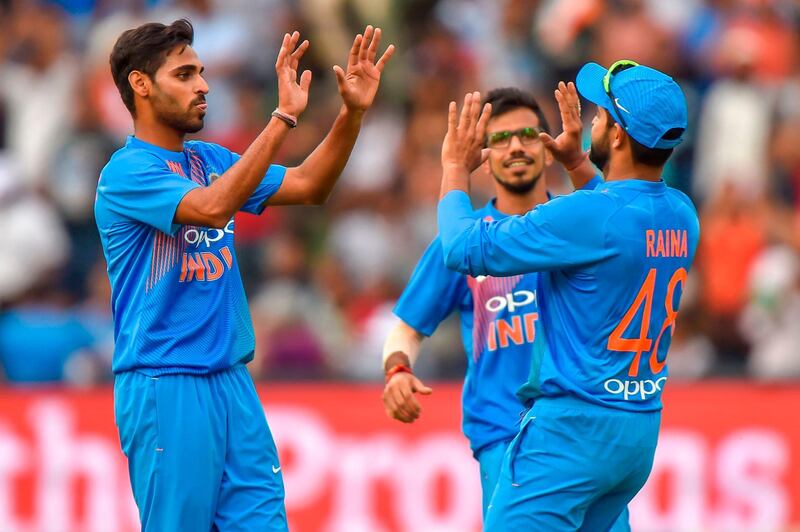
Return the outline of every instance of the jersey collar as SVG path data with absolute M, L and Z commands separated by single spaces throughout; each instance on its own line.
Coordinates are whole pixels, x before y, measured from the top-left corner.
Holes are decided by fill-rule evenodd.
M 183 156 L 184 152 L 182 151 L 172 151 L 141 140 L 132 135 L 128 135 L 125 147 L 144 149 L 155 153 L 163 157 L 172 159 Z
M 658 181 L 653 181 L 638 179 L 624 179 L 622 180 L 605 182 L 597 188 L 599 189 L 606 188 L 619 189 L 628 189 L 651 193 L 657 193 L 664 192 L 667 187 L 663 179 Z

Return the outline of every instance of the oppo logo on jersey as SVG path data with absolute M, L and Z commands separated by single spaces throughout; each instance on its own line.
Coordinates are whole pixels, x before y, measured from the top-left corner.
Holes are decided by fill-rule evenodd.
M 212 229 L 191 227 L 185 231 L 184 238 L 187 243 L 192 245 L 204 243 L 206 247 L 210 247 L 212 243 L 219 241 L 227 234 L 234 234 L 234 221 L 232 218 L 226 225 L 224 229 L 210 228 Z
M 484 307 L 491 312 L 496 313 L 506 309 L 510 312 L 514 312 L 519 308 L 535 302 L 535 293 L 527 290 L 520 290 L 512 293 L 508 293 L 503 296 L 495 296 L 487 300 Z
M 607 392 L 616 395 L 621 395 L 625 401 L 634 400 L 639 400 L 643 401 L 662 391 L 664 383 L 668 380 L 665 375 L 656 380 L 648 379 L 631 380 L 609 379 L 605 381 L 604 387 Z
M 511 345 L 522 345 L 526 343 L 533 343 L 535 339 L 535 326 L 538 319 L 538 312 L 528 312 L 521 315 L 510 316 L 505 319 L 499 317 L 490 322 L 486 334 L 486 346 L 489 351 L 495 351 L 499 348 L 505 348 Z M 524 290 L 519 290 L 500 296 L 495 296 L 489 299 L 485 303 L 486 310 L 495 314 L 505 310 L 512 314 L 522 308 L 532 304 L 537 300 L 535 292 Z

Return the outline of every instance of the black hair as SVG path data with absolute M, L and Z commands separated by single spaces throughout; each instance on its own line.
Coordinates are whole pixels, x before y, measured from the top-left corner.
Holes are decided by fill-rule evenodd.
M 663 149 L 659 148 L 648 148 L 634 139 L 629 135 L 629 139 L 631 143 L 632 158 L 635 163 L 653 167 L 663 167 L 674 151 L 674 148 Z M 682 132 L 681 128 L 676 128 L 667 132 L 662 138 L 669 138 L 670 133 L 677 130 L 677 134 L 672 138 L 678 138 Z
M 674 150 L 674 148 L 649 148 L 636 140 L 628 133 L 628 138 L 630 142 L 631 146 L 632 159 L 634 163 L 654 167 L 660 167 L 664 166 Z M 679 138 L 683 134 L 684 128 L 672 128 L 665 133 L 661 138 L 667 140 L 674 140 Z M 606 113 L 608 118 L 607 122 L 608 128 L 611 128 L 616 122 L 611 114 L 607 109 L 603 108 Z
M 490 103 L 492 106 L 491 117 L 495 117 L 519 108 L 527 108 L 534 112 L 539 121 L 539 126 L 544 132 L 550 133 L 549 125 L 538 103 L 532 94 L 528 93 L 516 88 L 509 87 L 492 89 L 484 99 L 483 104 Z
M 136 70 L 148 75 L 152 79 L 159 68 L 164 64 L 167 54 L 175 47 L 181 45 L 192 45 L 194 34 L 193 25 L 187 19 L 178 19 L 168 26 L 160 23 L 147 23 L 126 31 L 122 33 L 115 44 L 110 56 L 110 64 L 112 76 L 124 103 L 133 116 L 136 115 L 133 90 L 128 80 L 128 76 L 132 71 Z

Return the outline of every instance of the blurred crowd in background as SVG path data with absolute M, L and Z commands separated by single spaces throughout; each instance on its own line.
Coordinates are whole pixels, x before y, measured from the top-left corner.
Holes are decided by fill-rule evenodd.
M 591 60 L 606 66 L 623 57 L 669 72 L 684 88 L 690 107 L 690 133 L 667 165 L 665 181 L 693 197 L 701 218 L 701 244 L 684 296 L 669 360 L 672 377 L 688 379 L 727 376 L 780 379 L 800 377 L 800 123 L 800 0 L 31 0 L 0 0 L 0 373 L 7 384 L 60 381 L 80 386 L 111 380 L 113 332 L 108 281 L 92 210 L 99 171 L 133 128 L 109 74 L 108 55 L 119 33 L 145 21 L 189 18 L 195 26 L 195 44 L 211 88 L 206 126 L 198 136 L 241 153 L 262 129 L 277 100 L 274 63 L 283 33 L 297 28 L 312 44 L 301 65 L 314 72 L 309 107 L 275 161 L 290 166 L 301 162 L 327 132 L 340 106 L 332 66 L 344 65 L 353 36 L 369 23 L 384 28 L 383 48 L 391 42 L 398 46 L 345 172 L 326 206 L 269 209 L 261 216 L 236 216 L 237 249 L 258 340 L 253 375 L 265 379 L 379 379 L 382 342 L 394 321 L 391 310 L 418 258 L 436 232 L 435 210 L 440 180 L 440 149 L 446 125 L 447 103 L 470 90 L 514 85 L 535 92 L 557 133 L 561 128 L 552 92 L 559 80 L 572 80 L 583 62 Z M 455 321 L 450 321 L 425 343 L 417 372 L 429 378 L 459 378 L 466 365 Z M 552 166 L 546 176 L 551 192 L 570 192 L 564 170 Z M 478 205 L 492 195 L 491 177 L 481 176 L 473 189 Z M 595 110 L 587 109 L 583 114 L 587 126 Z

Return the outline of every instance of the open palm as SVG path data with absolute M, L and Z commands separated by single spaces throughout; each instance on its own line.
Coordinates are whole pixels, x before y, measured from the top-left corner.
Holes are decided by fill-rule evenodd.
M 300 60 L 309 46 L 307 39 L 298 45 L 300 34 L 296 31 L 291 34 L 285 33 L 275 66 L 278 82 L 278 108 L 283 112 L 296 117 L 304 111 L 307 105 L 309 89 L 311 80 L 311 71 L 307 70 L 302 73 L 298 79 L 297 71 Z
M 574 167 L 584 156 L 582 148 L 582 136 L 583 124 L 581 118 L 580 102 L 576 88 L 573 82 L 565 84 L 562 80 L 555 91 L 555 95 L 558 105 L 562 123 L 562 132 L 555 139 L 543 132 L 540 137 L 545 146 L 553 155 L 556 160 L 568 168 Z
M 386 64 L 394 52 L 394 45 L 390 45 L 376 63 L 377 48 L 381 38 L 381 29 L 367 26 L 363 35 L 359 34 L 355 38 L 348 59 L 346 72 L 339 65 L 333 66 L 337 79 L 338 89 L 345 105 L 351 110 L 364 111 L 371 106 L 378 89 L 382 72 Z

